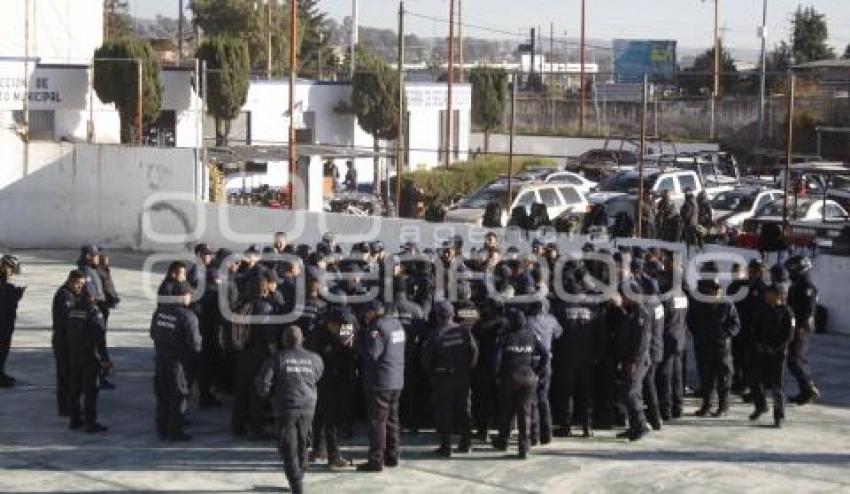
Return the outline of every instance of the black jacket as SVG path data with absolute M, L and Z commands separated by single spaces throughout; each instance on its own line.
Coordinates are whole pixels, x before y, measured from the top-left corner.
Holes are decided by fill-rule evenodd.
M 68 323 L 66 330 L 66 342 L 70 360 L 73 366 L 75 362 L 80 364 L 109 361 L 109 357 L 106 349 L 105 338 L 105 322 L 102 314 L 97 305 L 88 303 L 82 300 L 69 312 Z
M 629 364 L 649 361 L 652 332 L 652 318 L 642 306 L 635 306 L 628 310 L 616 307 L 612 308 L 609 314 L 610 320 L 615 326 L 614 335 L 614 350 L 618 362 Z
M 375 390 L 402 390 L 404 385 L 405 351 L 406 334 L 404 329 L 396 318 L 385 316 L 374 321 L 360 332 L 356 339 L 357 352 L 360 356 L 364 383 L 367 388 Z
M 279 416 L 289 411 L 314 411 L 317 399 L 317 385 L 323 373 L 324 366 L 321 357 L 317 354 L 305 349 L 300 345 L 293 348 L 281 350 L 274 355 L 267 358 L 256 378 L 255 383 L 259 394 L 264 397 L 271 397 L 275 413 Z
M 681 293 L 677 294 L 673 293 L 668 299 L 663 302 L 664 312 L 664 352 L 666 356 L 675 353 L 680 353 L 684 351 L 686 344 L 687 318 L 689 304 L 689 300 L 687 296 Z
M 53 328 L 52 341 L 55 346 L 60 343 L 64 345 L 69 319 L 70 313 L 78 303 L 79 297 L 73 294 L 64 283 L 55 293 L 52 304 L 52 330 Z
M 23 287 L 18 287 L 8 282 L 7 280 L 0 278 L 0 327 L 13 327 L 15 321 L 18 304 L 23 295 L 24 291 Z
M 199 327 L 198 319 L 194 312 L 185 307 L 169 304 L 164 304 L 157 308 L 152 317 L 150 329 L 150 335 L 154 342 L 155 351 L 157 360 L 168 362 L 179 362 L 185 365 L 191 357 L 201 351 L 202 343 Z
M 479 356 L 478 365 L 474 368 L 474 373 L 477 378 L 490 379 L 496 374 L 497 370 L 496 360 L 501 341 L 506 337 L 509 326 L 508 320 L 503 315 L 492 315 L 492 317 L 479 319 L 472 328 L 472 334 L 476 341 L 479 352 Z
M 814 327 L 813 320 L 816 313 L 818 294 L 818 290 L 806 275 L 805 277 L 792 281 L 788 294 L 788 305 L 791 309 L 793 313 L 798 326 L 802 330 L 812 330 Z
M 689 300 L 689 309 L 687 317 L 687 325 L 693 336 L 695 341 L 705 343 L 720 343 L 725 342 L 739 333 L 741 326 L 739 317 L 734 305 L 727 299 L 723 298 L 712 302 L 705 302 L 694 300 Z
M 785 305 L 779 305 L 772 307 L 765 304 L 761 308 L 755 318 L 752 328 L 752 336 L 754 347 L 758 353 L 772 355 L 784 355 L 794 336 L 794 317 L 789 307 Z
M 469 330 L 462 326 L 456 325 L 450 325 L 442 328 L 436 328 L 432 330 L 423 347 L 421 361 L 424 371 L 433 377 L 440 376 L 452 376 L 458 378 L 468 379 L 472 368 L 476 365 L 478 357 L 478 350 L 477 345 Z
M 522 327 L 508 332 L 498 350 L 496 359 L 497 377 L 505 381 L 521 383 L 527 383 L 535 381 L 537 377 L 543 373 L 550 361 L 549 353 L 541 342 L 528 327 Z
M 579 303 L 567 302 L 558 309 L 557 317 L 563 329 L 563 334 L 554 346 L 554 363 L 561 368 L 576 368 L 592 366 L 600 355 L 598 353 L 601 347 L 601 329 L 598 325 L 598 318 L 596 313 L 588 307 Z

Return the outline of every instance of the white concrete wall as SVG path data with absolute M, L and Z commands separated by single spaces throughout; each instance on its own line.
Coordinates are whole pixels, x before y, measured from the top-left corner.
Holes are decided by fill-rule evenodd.
M 103 26 L 103 0 L 1 0 L 0 5 L 0 57 L 23 57 L 27 50 L 29 57 L 40 58 L 42 62 L 59 63 L 86 63 L 92 57 L 94 50 L 102 44 Z M 25 6 L 28 2 L 30 6 L 29 19 L 29 51 L 24 48 L 26 12 Z
M 184 197 L 203 199 L 206 180 L 195 151 L 190 149 L 157 149 L 137 147 L 41 142 L 30 143 L 26 173 L 22 162 L 14 160 L 6 161 L 0 173 L 0 244 L 16 247 L 73 247 L 88 242 L 129 246 L 139 233 L 143 203 L 153 193 L 179 193 Z

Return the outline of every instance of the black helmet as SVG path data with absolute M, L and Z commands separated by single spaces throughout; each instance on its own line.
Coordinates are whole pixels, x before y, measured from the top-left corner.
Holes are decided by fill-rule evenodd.
M 792 275 L 803 274 L 809 272 L 813 266 L 811 259 L 806 256 L 798 255 L 790 258 L 786 261 L 784 266 Z

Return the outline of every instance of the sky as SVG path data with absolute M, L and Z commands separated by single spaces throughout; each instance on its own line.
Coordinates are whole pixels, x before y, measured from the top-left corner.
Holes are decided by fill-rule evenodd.
M 712 42 L 714 6 L 711 0 L 587 0 L 587 34 L 594 39 L 630 38 L 645 39 L 677 39 L 680 46 L 695 48 L 709 46 Z M 530 27 L 541 26 L 545 37 L 549 35 L 551 22 L 556 36 L 578 37 L 580 30 L 580 0 L 461 0 L 463 11 L 464 35 L 485 38 L 511 38 L 500 31 L 526 35 Z M 788 24 L 798 4 L 811 5 L 827 16 L 830 43 L 840 55 L 850 42 L 850 0 L 768 0 L 768 48 L 789 36 Z M 761 46 L 755 30 L 761 22 L 762 0 L 719 0 L 722 35 L 727 44 L 738 49 L 755 49 Z M 413 14 L 406 19 L 406 30 L 422 36 L 446 36 L 449 0 L 406 0 L 406 10 Z M 398 0 L 359 0 L 360 25 L 395 29 L 397 24 Z M 131 13 L 143 17 L 154 17 L 157 13 L 176 18 L 179 0 L 130 0 Z M 352 0 L 320 0 L 319 5 L 333 17 L 340 20 L 351 13 Z M 426 19 L 419 16 L 432 17 L 440 20 Z

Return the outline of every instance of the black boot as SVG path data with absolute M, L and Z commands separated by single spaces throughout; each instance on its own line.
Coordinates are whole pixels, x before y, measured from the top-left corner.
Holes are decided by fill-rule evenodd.
M 716 411 L 712 413 L 712 417 L 716 418 L 723 417 L 727 416 L 729 409 L 728 402 L 725 400 L 721 400 L 718 407 Z

